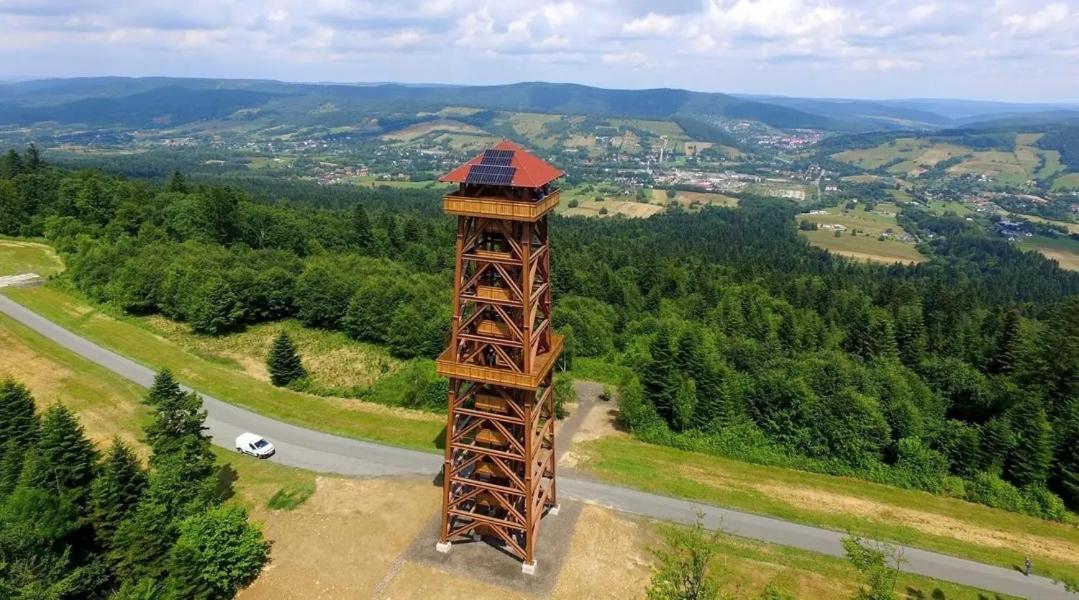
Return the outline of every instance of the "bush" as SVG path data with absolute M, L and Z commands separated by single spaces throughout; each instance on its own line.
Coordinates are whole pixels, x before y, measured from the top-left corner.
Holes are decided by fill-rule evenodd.
M 576 393 L 570 375 L 563 373 L 559 373 L 554 377 L 553 386 L 553 395 L 554 411 L 556 419 L 564 419 L 567 415 L 566 408 L 566 404 L 577 401 Z

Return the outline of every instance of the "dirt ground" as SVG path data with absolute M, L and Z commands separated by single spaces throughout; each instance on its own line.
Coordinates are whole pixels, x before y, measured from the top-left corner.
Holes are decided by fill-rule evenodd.
M 262 523 L 265 536 L 273 542 L 272 561 L 255 583 L 237 596 L 242 600 L 318 599 L 367 598 L 391 570 L 395 561 L 438 507 L 441 490 L 428 479 L 418 477 L 357 480 L 319 477 L 315 494 L 303 504 L 291 511 L 258 510 L 252 517 Z
M 616 402 L 598 400 L 591 407 L 571 440 L 569 449 L 561 458 L 559 465 L 572 468 L 580 462 L 582 455 L 576 449 L 580 443 L 611 436 L 627 436 L 628 434 L 617 429 L 615 422 L 618 413 Z
M 588 506 L 581 515 L 555 590 L 549 597 L 554 600 L 642 598 L 651 575 L 651 552 L 647 549 L 654 543 L 655 533 L 647 524 L 620 516 L 606 509 Z M 433 567 L 407 562 L 374 597 L 386 600 L 454 599 L 497 600 L 524 600 L 532 597 L 476 580 L 443 572 Z

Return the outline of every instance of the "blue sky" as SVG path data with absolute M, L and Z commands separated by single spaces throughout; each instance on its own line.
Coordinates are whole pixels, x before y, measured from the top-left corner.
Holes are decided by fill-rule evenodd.
M 607 87 L 676 87 L 706 91 L 859 98 L 943 97 L 1079 103 L 1079 1 L 843 0 L 586 0 L 573 2 L 537 0 L 390 0 L 382 2 L 245 0 L 231 2 L 219 0 L 0 0 L 0 78 L 22 78 L 109 75 L 156 75 L 278 79 L 292 81 L 389 81 L 491 84 L 530 80 L 567 81 Z

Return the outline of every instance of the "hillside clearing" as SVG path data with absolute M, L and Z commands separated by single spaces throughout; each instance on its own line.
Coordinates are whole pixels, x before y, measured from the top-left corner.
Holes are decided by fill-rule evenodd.
M 48 277 L 63 270 L 63 263 L 52 248 L 43 243 L 0 237 L 0 276 L 34 273 L 42 277 Z

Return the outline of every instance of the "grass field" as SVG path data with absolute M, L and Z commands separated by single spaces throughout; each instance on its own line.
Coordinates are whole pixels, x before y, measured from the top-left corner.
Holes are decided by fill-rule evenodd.
M 809 214 L 799 215 L 799 221 L 806 220 L 822 226 L 840 226 L 844 228 L 837 238 L 834 230 L 822 228 L 814 231 L 800 231 L 813 245 L 826 249 L 835 254 L 859 260 L 890 264 L 895 262 L 916 263 L 926 260 L 912 243 L 896 239 L 906 234 L 895 218 L 900 208 L 890 203 L 879 203 L 873 211 L 867 212 L 863 204 L 849 211 L 839 207 L 827 208 L 827 214 Z
M 714 206 L 731 208 L 737 207 L 739 202 L 738 198 L 733 197 L 717 193 L 697 192 L 685 191 L 679 190 L 673 200 L 684 208 L 690 209 L 694 209 L 706 206 Z M 661 190 L 655 190 L 654 193 L 660 196 L 662 200 L 667 202 L 665 193 Z
M 390 408 L 361 401 L 311 395 L 278 388 L 253 378 L 235 366 L 201 357 L 126 319 L 109 315 L 74 295 L 53 287 L 6 289 L 6 295 L 56 323 L 136 361 L 156 369 L 166 367 L 172 370 L 179 380 L 203 392 L 274 418 L 341 435 L 431 451 L 435 450 L 443 428 L 443 418 L 434 414 Z
M 64 268 L 61 260 L 49 246 L 43 243 L 0 237 L 0 276 L 12 275 L 26 273 L 35 273 L 43 277 L 49 276 L 59 272 Z
M 1079 567 L 1079 528 L 1073 525 L 1050 522 L 949 498 L 846 478 L 751 464 L 710 455 L 651 445 L 623 437 L 612 437 L 581 443 L 579 467 L 605 480 L 642 489 L 735 508 L 923 548 L 1010 568 L 1022 565 L 1025 556 L 1033 556 L 1036 572 L 1052 576 L 1074 574 Z
M 1025 249 L 1037 251 L 1052 260 L 1056 260 L 1062 269 L 1074 271 L 1079 271 L 1079 241 L 1069 238 L 1062 237 L 1056 238 L 1050 238 L 1043 236 L 1035 236 L 1019 243 Z
M 399 371 L 404 362 L 394 358 L 382 347 L 352 340 L 340 332 L 318 331 L 303 327 L 298 321 L 289 320 L 252 326 L 243 331 L 225 336 L 210 336 L 191 333 L 187 326 L 159 316 L 151 316 L 131 319 L 150 331 L 168 339 L 184 350 L 210 361 L 232 366 L 263 382 L 270 382 L 265 360 L 275 336 L 281 332 L 287 332 L 295 343 L 310 377 L 320 388 L 341 390 L 340 395 L 351 395 L 357 390 L 371 387 L 378 379 Z
M 914 138 L 901 138 L 870 148 L 846 150 L 832 155 L 833 159 L 852 164 L 866 170 L 874 170 L 900 159 L 904 160 L 887 168 L 889 172 L 899 174 L 916 173 L 929 168 L 944 160 L 969 153 L 971 149 L 961 146 Z
M 1056 192 L 1058 191 L 1079 190 L 1079 173 L 1071 173 L 1059 176 L 1054 179 L 1052 185 L 1052 191 Z

